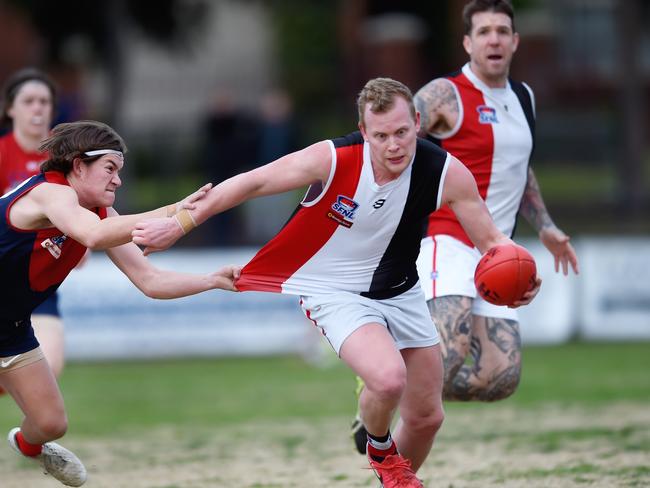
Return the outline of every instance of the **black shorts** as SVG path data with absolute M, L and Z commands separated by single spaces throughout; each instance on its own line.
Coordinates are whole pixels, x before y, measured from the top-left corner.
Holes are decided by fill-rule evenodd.
M 40 304 L 33 310 L 32 314 L 37 314 L 50 315 L 60 317 L 58 302 L 58 291 L 48 296 L 48 297 Z
M 12 321 L 0 320 L 0 357 L 5 357 L 23 353 L 39 347 L 39 343 L 35 336 L 30 320 L 27 318 L 19 321 Z

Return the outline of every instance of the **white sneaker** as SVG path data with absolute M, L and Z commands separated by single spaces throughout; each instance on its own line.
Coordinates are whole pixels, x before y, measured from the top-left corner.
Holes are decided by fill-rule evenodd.
M 31 459 L 40 464 L 46 474 L 51 475 L 65 485 L 74 487 L 78 487 L 84 484 L 87 478 L 86 470 L 84 466 L 74 453 L 54 442 L 48 442 L 42 445 L 42 453 L 34 457 L 26 456 L 20 451 L 15 437 L 21 428 L 12 428 L 8 435 L 8 442 L 13 449 L 22 456 Z

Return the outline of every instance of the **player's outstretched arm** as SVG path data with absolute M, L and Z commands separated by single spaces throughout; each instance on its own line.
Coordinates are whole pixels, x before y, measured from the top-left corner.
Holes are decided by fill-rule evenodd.
M 152 265 L 135 244 L 131 243 L 126 244 L 106 250 L 107 255 L 114 263 L 142 293 L 149 297 L 159 299 L 167 299 L 183 297 L 214 289 L 237 291 L 234 284 L 240 275 L 241 267 L 234 265 L 226 266 L 212 273 L 200 274 L 184 273 L 160 269 Z
M 323 141 L 301 150 L 282 157 L 272 162 L 248 172 L 239 174 L 222 182 L 210 190 L 204 198 L 196 202 L 195 209 L 188 213 L 191 218 L 191 224 L 184 226 L 175 219 L 151 219 L 138 222 L 132 234 L 134 244 L 145 246 L 144 255 L 167 249 L 194 226 L 199 225 L 213 215 L 220 213 L 253 198 L 281 193 L 306 186 L 319 181 L 326 181 L 330 173 L 332 156 L 330 146 L 327 142 Z
M 204 196 L 212 185 L 206 185 L 176 204 L 139 214 L 119 216 L 114 211 L 109 213 L 110 218 L 101 220 L 98 215 L 80 205 L 78 196 L 74 189 L 68 186 L 45 183 L 36 187 L 17 202 L 12 212 L 12 221 L 19 227 L 27 229 L 42 228 L 51 224 L 86 247 L 93 250 L 102 250 L 129 242 L 136 223 L 144 218 L 163 217 L 170 213 L 171 207 L 178 208 L 194 208 L 195 202 Z
M 555 263 L 555 271 L 558 272 L 561 266 L 564 275 L 568 274 L 569 265 L 572 268 L 575 274 L 579 274 L 578 261 L 575 251 L 570 242 L 570 237 L 560 230 L 553 222 L 547 210 L 542 197 L 539 185 L 533 171 L 529 166 L 528 173 L 528 177 L 526 186 L 520 207 L 520 212 L 538 233 L 540 240 L 554 257 Z

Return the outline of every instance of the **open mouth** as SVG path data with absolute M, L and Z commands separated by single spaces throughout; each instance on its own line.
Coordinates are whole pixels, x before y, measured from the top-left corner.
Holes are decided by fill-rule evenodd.
M 488 59 L 492 61 L 501 61 L 503 58 L 503 56 L 498 54 L 491 54 L 487 56 Z

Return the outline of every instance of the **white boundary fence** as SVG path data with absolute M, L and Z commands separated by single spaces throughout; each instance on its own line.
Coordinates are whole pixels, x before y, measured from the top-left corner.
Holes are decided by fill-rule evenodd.
M 74 271 L 61 287 L 61 308 L 65 319 L 67 356 L 73 360 L 145 358 L 182 356 L 247 355 L 298 353 L 310 356 L 319 346 L 319 338 L 311 324 L 300 311 L 297 297 L 265 293 L 213 291 L 177 300 L 153 300 L 142 295 L 104 255 L 95 253 L 82 269 Z M 535 256 L 543 283 L 541 292 L 530 306 L 520 309 L 523 343 L 561 343 L 575 337 L 591 340 L 650 340 L 650 238 L 581 238 L 574 242 L 581 261 L 581 275 L 565 277 L 554 273 L 552 258 L 537 241 L 521 241 Z M 244 248 L 231 250 L 212 249 L 169 251 L 151 256 L 154 263 L 163 268 L 189 272 L 205 272 L 229 263 L 245 264 L 256 250 Z

